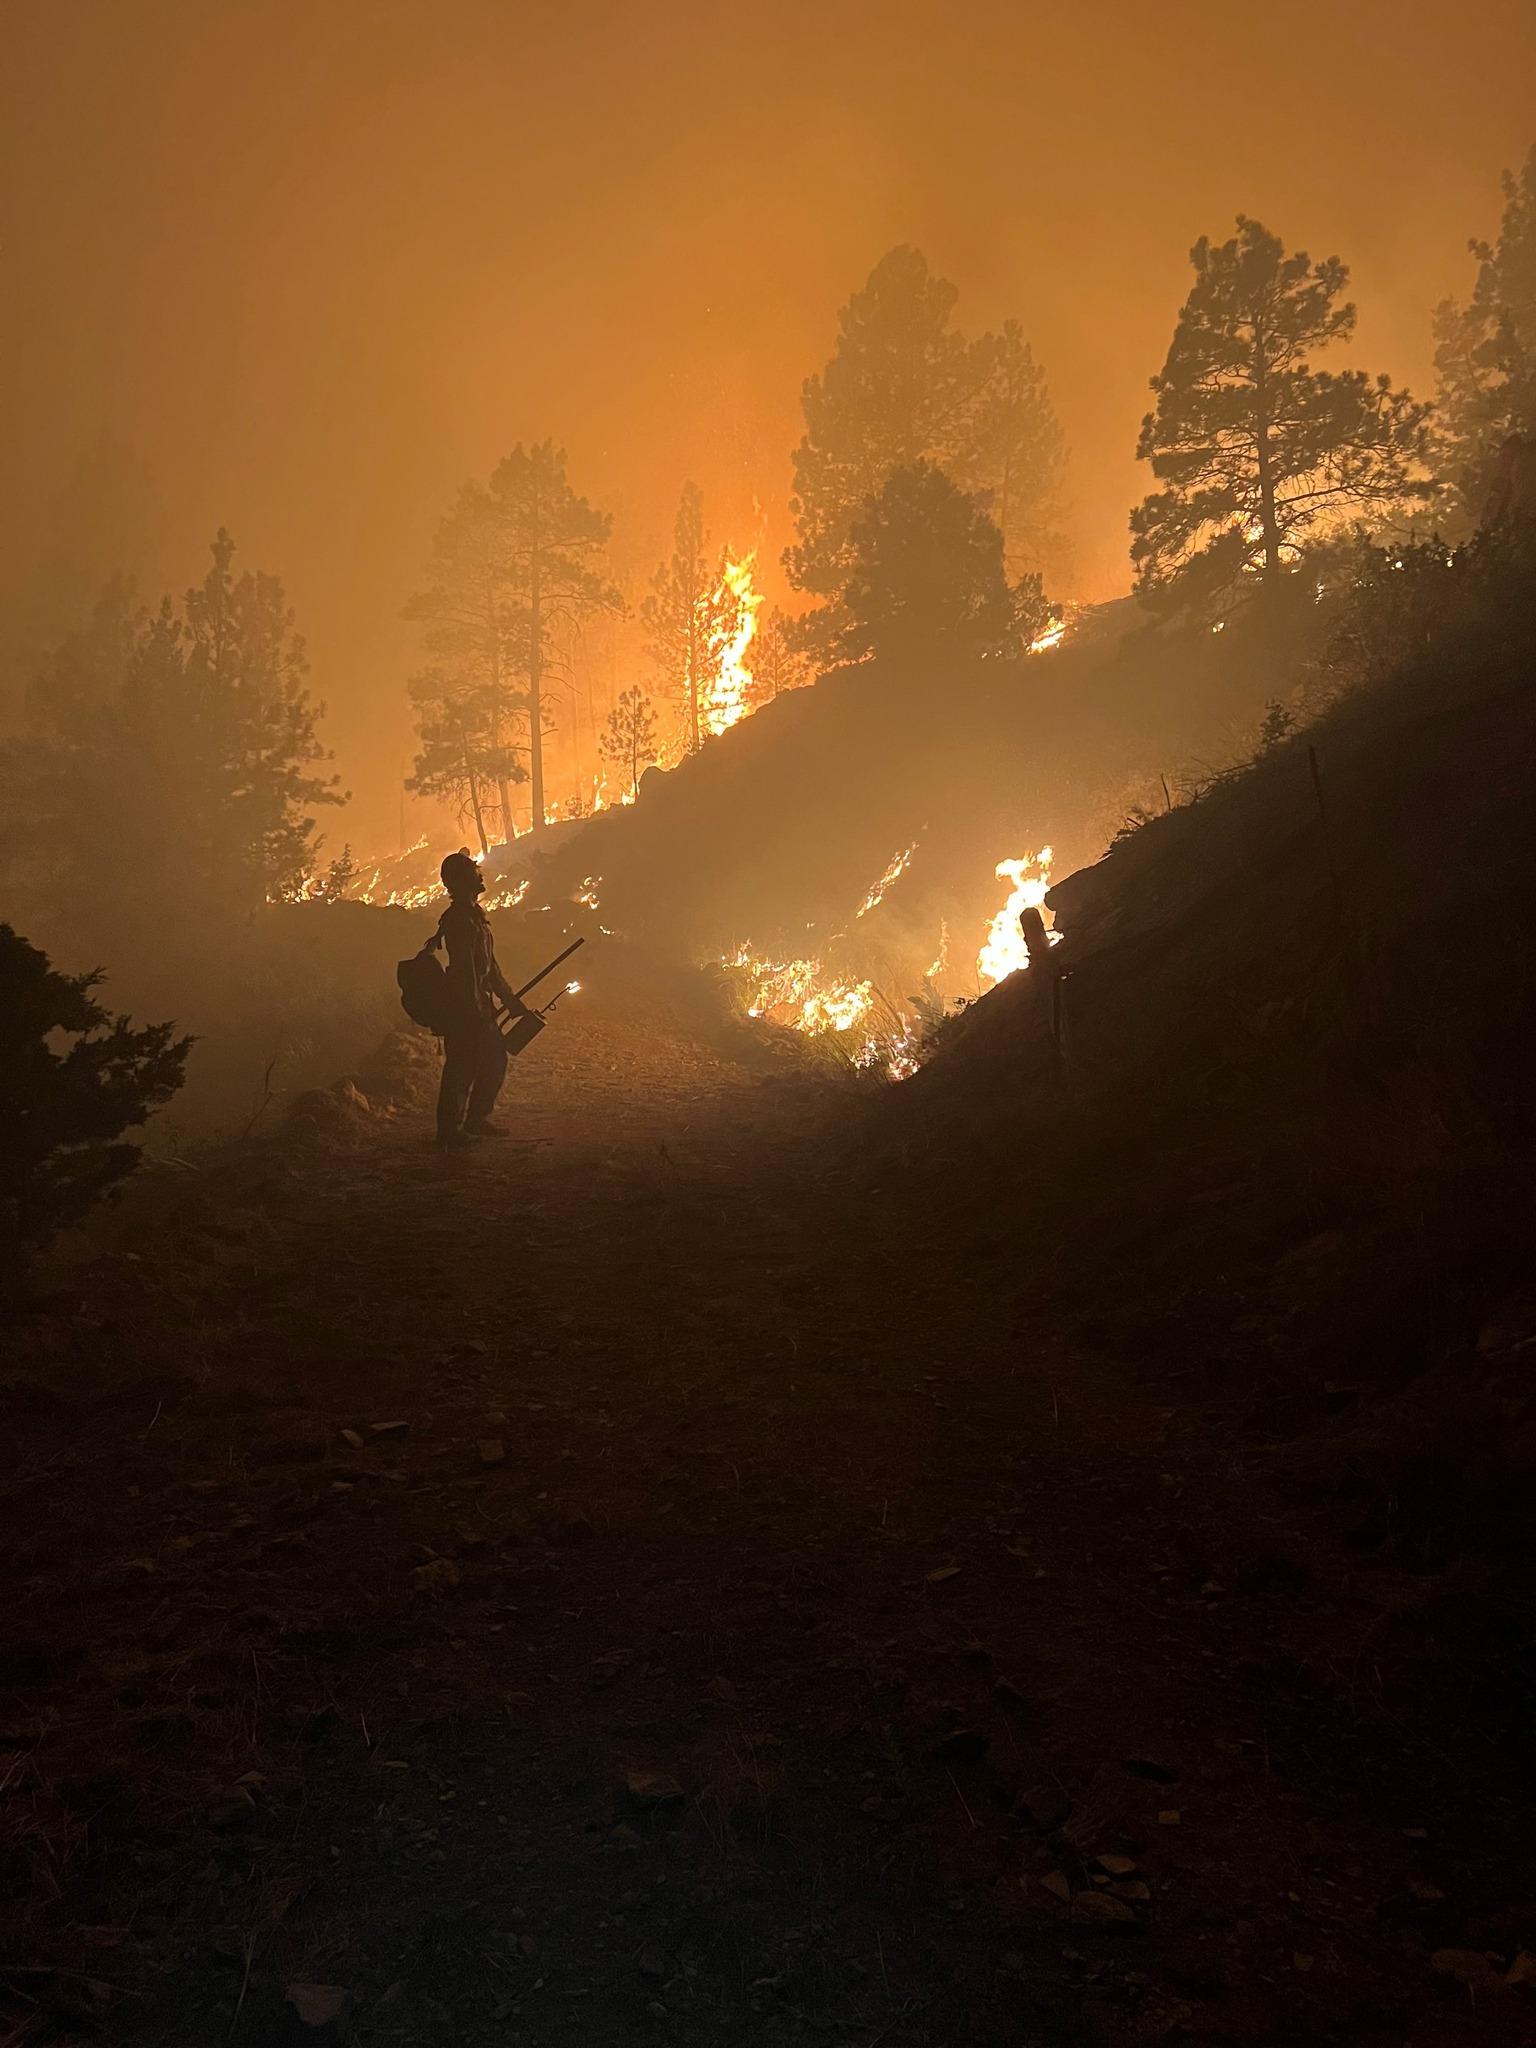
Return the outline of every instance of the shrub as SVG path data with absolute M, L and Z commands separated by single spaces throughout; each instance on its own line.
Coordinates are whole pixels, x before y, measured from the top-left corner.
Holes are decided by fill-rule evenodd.
M 100 974 L 71 977 L 52 970 L 48 957 L 5 924 L 0 924 L 0 1153 L 7 1165 L 0 1191 L 0 1260 L 9 1260 L 75 1219 L 132 1170 L 140 1156 L 138 1147 L 120 1141 L 124 1130 L 144 1123 L 151 1111 L 171 1097 L 182 1082 L 190 1038 L 173 1039 L 169 1023 L 134 1029 L 128 1017 L 113 1017 L 92 998 Z

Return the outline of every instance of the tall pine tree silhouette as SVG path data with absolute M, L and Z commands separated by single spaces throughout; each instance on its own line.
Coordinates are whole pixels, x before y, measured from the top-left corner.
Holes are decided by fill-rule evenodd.
M 1143 594 L 1195 603 L 1224 601 L 1247 574 L 1271 585 L 1294 563 L 1307 539 L 1330 526 L 1418 503 L 1424 498 L 1427 408 L 1381 376 L 1314 369 L 1312 355 L 1352 337 L 1356 308 L 1341 298 L 1349 273 L 1336 256 L 1315 263 L 1303 252 L 1291 253 L 1258 222 L 1239 216 L 1236 236 L 1217 246 L 1202 237 L 1191 253 L 1195 276 L 1162 370 L 1151 382 L 1156 407 L 1144 420 L 1137 451 L 1161 486 L 1132 512 L 1132 557 Z

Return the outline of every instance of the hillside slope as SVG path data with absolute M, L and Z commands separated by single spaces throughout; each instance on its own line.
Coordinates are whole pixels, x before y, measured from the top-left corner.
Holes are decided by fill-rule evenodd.
M 1091 613 L 1062 648 L 1018 662 L 958 664 L 943 676 L 904 674 L 874 664 L 832 672 L 812 688 L 781 697 L 672 772 L 648 776 L 636 806 L 603 813 L 551 857 L 543 872 L 551 897 L 575 896 L 589 876 L 597 881 L 605 919 L 623 932 L 705 959 L 747 940 L 761 948 L 805 950 L 846 925 L 895 854 L 916 847 L 909 869 L 880 908 L 881 945 L 922 964 L 933 958 L 944 919 L 968 961 L 998 901 L 996 862 L 1053 844 L 1060 869 L 1094 857 L 1133 798 L 1201 758 L 1223 760 L 1256 725 L 1265 698 L 1283 685 L 1292 657 L 1240 645 L 1241 634 L 1149 634 L 1128 605 Z
M 1054 1302 L 1134 1370 L 1176 1376 L 1181 1397 L 1233 1403 L 1241 1423 L 1282 1436 L 1332 1430 L 1355 1479 L 1373 1465 L 1378 1537 L 1409 1550 L 1454 1550 L 1472 1525 L 1502 1545 L 1524 1524 L 1536 1454 L 1536 1420 L 1523 1379 L 1536 1322 L 1529 1287 L 1536 1230 L 1531 1194 L 1536 968 L 1529 907 L 1536 878 L 1536 642 L 1526 578 L 1508 576 L 1469 613 L 1450 602 L 1417 659 L 1189 804 L 1147 825 L 1052 890 L 1062 982 L 1058 1048 L 1048 988 L 1032 971 L 1016 976 L 948 1025 L 936 1057 L 887 1103 L 873 1157 L 932 1186 L 960 1240 L 1005 1242 L 1026 1264 L 1025 1291 Z

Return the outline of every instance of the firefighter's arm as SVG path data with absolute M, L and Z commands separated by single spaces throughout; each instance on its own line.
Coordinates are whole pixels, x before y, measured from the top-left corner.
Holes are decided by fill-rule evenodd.
M 514 1016 L 524 1013 L 525 1007 L 507 980 L 501 969 L 492 944 L 490 953 L 487 983 L 489 990 L 502 1005 Z
M 498 967 L 493 964 L 491 983 L 492 991 L 499 1002 L 513 1016 L 526 1015 L 527 1007 L 508 983 Z

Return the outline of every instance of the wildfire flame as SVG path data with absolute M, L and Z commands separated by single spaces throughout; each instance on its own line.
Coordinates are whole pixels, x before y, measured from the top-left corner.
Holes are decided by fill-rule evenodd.
M 861 918 L 878 906 L 887 892 L 907 869 L 917 849 L 915 842 L 903 851 L 894 856 L 880 877 L 872 887 L 856 913 L 856 918 Z
M 520 904 L 527 892 L 529 884 L 525 877 L 512 887 L 487 896 L 483 902 L 483 908 L 488 911 L 512 908 Z M 430 901 L 435 899 L 436 891 L 427 891 L 423 900 Z
M 332 899 L 328 877 L 322 872 L 311 872 L 294 893 L 292 900 L 301 902 L 339 900 L 415 910 L 439 904 L 443 892 L 437 878 L 416 883 L 385 885 L 383 862 L 374 864 L 364 881 L 362 868 L 341 890 L 339 898 Z M 527 894 L 529 883 L 526 877 L 503 888 L 489 890 L 482 899 L 482 908 L 488 912 L 516 907 Z M 425 836 L 391 863 L 397 867 L 428 846 Z M 483 856 L 476 855 L 477 865 L 483 865 Z
M 867 1013 L 875 996 L 870 982 L 825 975 L 821 960 L 817 957 L 776 960 L 760 956 L 745 942 L 724 960 L 727 966 L 742 971 L 747 981 L 747 1013 L 755 1018 L 766 1018 L 810 1034 L 831 1030 L 841 1033 L 853 1029 Z
M 731 595 L 740 609 L 737 628 L 722 652 L 719 669 L 702 714 L 710 735 L 717 737 L 748 715 L 752 672 L 745 659 L 756 630 L 756 614 L 764 599 L 752 584 L 755 550 L 736 561 L 726 556 L 719 596 Z
M 1053 851 L 1047 845 L 1037 853 L 998 862 L 994 874 L 1012 885 L 1005 905 L 991 918 L 986 937 L 977 955 L 977 974 L 995 985 L 1029 964 L 1029 954 L 1018 923 L 1022 910 L 1042 907 L 1049 886 Z
M 854 1067 L 883 1070 L 893 1081 L 909 1078 L 921 1064 L 924 1022 L 880 992 L 869 978 L 827 967 L 819 956 L 774 959 L 759 954 L 744 942 L 721 963 L 744 978 L 748 1014 L 815 1037 L 833 1034 L 852 1041 L 847 1054 Z M 893 856 L 866 894 L 851 923 L 873 911 L 909 867 L 919 844 L 915 841 Z M 924 979 L 938 975 L 947 956 L 948 930 L 941 922 L 939 954 Z M 848 935 L 840 930 L 827 942 L 833 946 Z

